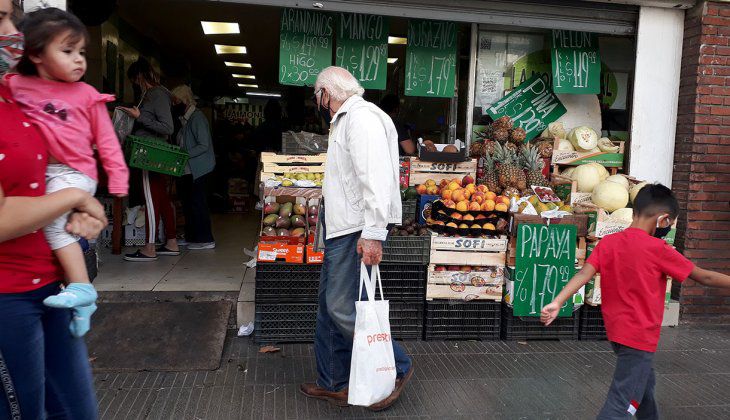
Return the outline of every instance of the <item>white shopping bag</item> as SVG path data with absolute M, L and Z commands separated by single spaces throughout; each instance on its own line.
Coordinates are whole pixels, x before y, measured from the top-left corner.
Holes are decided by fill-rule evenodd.
M 373 266 L 371 276 L 368 276 L 366 266 L 362 264 L 361 269 L 359 298 L 362 297 L 363 286 L 365 286 L 367 300 L 357 300 L 356 305 L 356 318 L 351 363 L 348 394 L 348 403 L 352 405 L 369 406 L 383 400 L 391 394 L 395 387 L 396 370 L 389 319 L 389 302 L 383 298 L 382 287 L 378 265 Z M 376 288 L 380 288 L 380 300 L 375 300 Z

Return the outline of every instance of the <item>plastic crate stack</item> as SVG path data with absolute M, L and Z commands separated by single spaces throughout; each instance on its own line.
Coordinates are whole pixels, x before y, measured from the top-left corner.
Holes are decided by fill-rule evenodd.
M 431 252 L 427 278 L 425 331 L 423 337 L 427 340 L 462 339 L 496 340 L 500 338 L 501 299 L 504 280 L 503 276 L 506 259 L 507 236 L 488 238 L 466 238 L 448 237 L 433 235 L 431 239 Z
M 426 270 L 429 258 L 430 246 L 430 236 L 389 236 L 383 247 L 383 259 L 380 266 L 384 295 L 385 299 L 390 300 L 390 318 L 391 334 L 397 339 L 404 340 L 421 338 L 423 333 L 425 285 Z

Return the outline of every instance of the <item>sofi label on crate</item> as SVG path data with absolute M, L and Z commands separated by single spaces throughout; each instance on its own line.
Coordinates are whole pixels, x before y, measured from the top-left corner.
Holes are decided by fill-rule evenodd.
M 501 252 L 506 251 L 507 245 L 507 238 L 464 238 L 442 237 L 437 236 L 432 238 L 432 249 L 437 250 L 473 250 L 489 252 Z

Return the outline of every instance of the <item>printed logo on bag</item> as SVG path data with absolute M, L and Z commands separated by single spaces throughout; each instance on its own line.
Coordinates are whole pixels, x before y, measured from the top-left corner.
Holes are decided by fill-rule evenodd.
M 376 368 L 376 372 L 385 372 L 397 370 L 395 366 L 385 366 L 387 367 L 382 367 Z
M 391 341 L 390 334 L 384 333 L 379 333 L 381 334 L 376 334 L 368 335 L 367 338 L 368 344 L 370 345 L 375 342 L 389 342 Z

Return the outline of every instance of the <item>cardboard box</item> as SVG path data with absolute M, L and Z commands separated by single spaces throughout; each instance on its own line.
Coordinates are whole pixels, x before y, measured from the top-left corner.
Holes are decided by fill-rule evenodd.
M 324 252 L 314 252 L 314 245 L 309 244 L 306 248 L 306 264 L 322 264 L 324 260 Z M 312 241 L 314 239 L 312 236 Z
M 455 153 L 449 153 L 443 152 L 445 147 L 449 146 L 449 144 L 434 144 L 437 150 L 436 152 L 429 152 L 419 141 L 418 146 L 419 160 L 427 162 L 462 162 L 470 159 L 466 155 L 466 147 L 460 142 L 453 145 L 459 148 L 460 146 L 459 152 Z
M 301 244 L 294 244 L 286 242 L 260 242 L 258 245 L 258 251 L 257 260 L 261 262 L 278 262 L 295 263 L 300 264 L 304 263 L 305 245 Z

